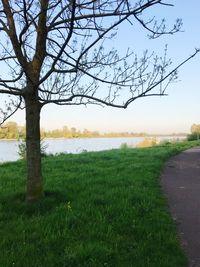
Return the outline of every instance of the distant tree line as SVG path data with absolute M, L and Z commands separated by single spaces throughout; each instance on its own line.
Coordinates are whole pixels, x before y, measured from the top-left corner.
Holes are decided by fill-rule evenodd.
M 65 126 L 61 129 L 50 130 L 48 131 L 41 129 L 41 138 L 87 138 L 108 137 L 139 137 L 146 136 L 146 134 L 144 133 L 115 132 L 107 133 L 102 134 L 97 131 L 90 131 L 86 129 L 82 130 L 84 131 L 79 130 L 74 127 L 70 128 L 70 127 Z M 24 139 L 26 135 L 25 130 L 25 126 L 20 126 L 15 122 L 7 122 L 7 123 L 3 125 L 0 129 L 0 139 Z

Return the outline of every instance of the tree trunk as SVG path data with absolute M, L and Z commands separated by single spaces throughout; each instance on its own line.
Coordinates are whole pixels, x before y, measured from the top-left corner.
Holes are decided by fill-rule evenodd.
M 26 197 L 27 201 L 35 201 L 40 199 L 44 196 L 42 180 L 41 163 L 40 140 L 40 113 L 41 109 L 40 104 L 35 97 L 29 95 L 25 98 L 26 114 L 26 146 L 27 168 L 27 193 Z

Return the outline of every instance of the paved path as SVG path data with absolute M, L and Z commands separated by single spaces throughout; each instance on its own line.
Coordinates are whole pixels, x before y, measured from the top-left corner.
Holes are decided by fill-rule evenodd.
M 180 236 L 183 247 L 190 261 L 190 267 L 200 267 L 200 147 L 190 149 L 174 157 L 167 163 L 161 178 L 161 183 L 163 190 L 167 197 L 170 209 L 173 217 L 177 224 L 177 228 Z

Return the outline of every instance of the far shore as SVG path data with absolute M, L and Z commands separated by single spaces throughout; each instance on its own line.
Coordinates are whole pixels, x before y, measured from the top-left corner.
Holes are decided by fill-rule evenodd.
M 146 134 L 148 135 L 144 135 L 126 136 L 103 136 L 85 137 L 45 137 L 40 139 L 45 140 L 50 140 L 57 139 L 55 140 L 64 139 L 86 139 L 103 138 L 137 138 L 154 138 L 165 137 L 180 138 L 184 138 L 188 135 L 186 134 L 165 134 L 167 135 L 163 134 Z M 22 138 L 16 139 L 10 138 L 12 139 L 6 138 L 0 138 L 0 141 L 20 141 L 24 139 Z

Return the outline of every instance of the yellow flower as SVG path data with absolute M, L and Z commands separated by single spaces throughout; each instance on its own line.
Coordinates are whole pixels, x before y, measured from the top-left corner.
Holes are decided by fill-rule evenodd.
M 72 210 L 70 201 L 68 202 L 67 203 L 67 208 L 68 210 Z

